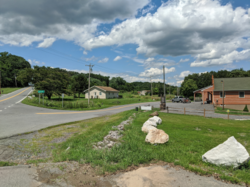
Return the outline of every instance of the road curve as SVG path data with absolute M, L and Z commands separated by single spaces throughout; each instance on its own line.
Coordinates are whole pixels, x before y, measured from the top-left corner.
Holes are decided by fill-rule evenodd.
M 0 97 L 0 139 L 24 133 L 39 130 L 48 127 L 60 124 L 65 123 L 82 120 L 98 117 L 106 115 L 110 115 L 118 113 L 135 108 L 137 106 L 143 105 L 143 103 L 134 104 L 126 105 L 121 105 L 104 109 L 99 110 L 83 111 L 78 111 L 56 110 L 43 108 L 26 105 L 19 102 L 26 97 L 30 92 L 32 88 L 24 88 L 10 94 Z M 160 102 L 150 102 L 149 104 L 155 107 L 159 107 Z

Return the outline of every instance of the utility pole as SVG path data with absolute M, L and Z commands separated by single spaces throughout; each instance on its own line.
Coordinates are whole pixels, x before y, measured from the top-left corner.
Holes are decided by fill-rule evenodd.
M 89 66 L 89 78 L 88 91 L 88 104 L 89 106 L 90 96 L 90 75 L 92 71 L 92 67 L 95 65 L 91 65 L 91 62 L 90 65 L 86 65 L 84 66 Z
M 223 88 L 222 94 L 223 100 L 223 111 L 224 109 L 224 81 L 222 79 L 221 81 Z
M 15 76 L 15 86 L 17 87 L 16 77 L 16 73 Z
M 163 66 L 163 72 L 164 86 L 164 98 L 166 99 L 165 85 L 165 66 Z
M 151 96 L 153 96 L 152 81 L 152 76 L 150 76 L 151 88 Z
M 2 95 L 1 88 L 1 70 L 0 73 L 0 95 Z

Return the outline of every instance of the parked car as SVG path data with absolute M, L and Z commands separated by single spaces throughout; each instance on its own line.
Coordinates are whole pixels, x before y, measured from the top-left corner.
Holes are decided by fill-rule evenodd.
M 188 98 L 186 98 L 182 96 L 177 96 L 171 100 L 173 101 L 171 102 L 176 103 L 174 102 L 180 103 L 178 102 L 185 103 L 191 103 L 191 100 Z
M 173 101 L 171 102 L 178 102 L 176 103 L 183 102 L 184 102 L 184 97 L 182 96 L 177 96 L 171 100 Z

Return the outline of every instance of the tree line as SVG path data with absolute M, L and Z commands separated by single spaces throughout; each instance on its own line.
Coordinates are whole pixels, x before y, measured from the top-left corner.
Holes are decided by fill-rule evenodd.
M 191 74 L 185 77 L 184 80 L 181 85 L 181 92 L 184 96 L 189 97 L 193 96 L 193 91 L 202 88 L 212 85 L 212 76 L 213 74 L 214 78 L 222 78 L 241 77 L 250 77 L 250 70 L 246 71 L 241 68 L 242 69 L 235 69 L 231 71 L 223 70 L 217 71 L 219 72 L 212 71 L 204 73 L 199 74 L 197 73 Z
M 81 73 L 73 71 L 68 71 L 64 69 L 47 67 L 43 66 L 35 66 L 31 67 L 30 63 L 23 58 L 3 51 L 0 55 L 0 70 L 2 74 L 2 87 L 15 87 L 15 75 L 17 78 L 17 86 L 20 87 L 26 86 L 30 83 L 34 84 L 35 88 L 38 90 L 45 90 L 45 95 L 50 99 L 52 95 L 61 95 L 61 93 L 70 94 L 80 97 L 80 95 L 84 90 L 88 89 L 89 73 Z M 131 91 L 135 93 L 142 90 L 151 90 L 151 82 L 134 82 L 130 83 L 125 80 L 121 77 L 114 77 L 104 76 L 99 74 L 95 74 L 91 73 L 90 87 L 95 86 L 109 86 L 114 88 L 122 92 L 131 92 Z M 161 81 L 156 83 L 152 83 L 153 92 L 154 94 L 163 95 L 163 85 Z M 166 85 L 166 93 L 176 94 L 176 86 Z

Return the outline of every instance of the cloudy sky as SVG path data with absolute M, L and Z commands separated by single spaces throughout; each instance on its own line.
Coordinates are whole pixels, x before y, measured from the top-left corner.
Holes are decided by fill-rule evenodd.
M 6 51 L 23 57 L 33 65 L 58 67 L 81 72 L 87 72 L 89 67 L 85 66 L 90 63 L 94 64 L 93 73 L 99 73 L 110 76 L 120 76 L 129 82 L 136 81 L 149 81 L 151 76 L 154 81 L 162 81 L 162 68 L 164 64 L 168 84 L 179 85 L 186 75 L 193 73 L 200 73 L 213 70 L 230 70 L 238 68 L 250 70 L 250 0 L 142 0 L 52 0 L 41 0 L 37 1 L 27 0 L 0 0 L 0 51 Z

